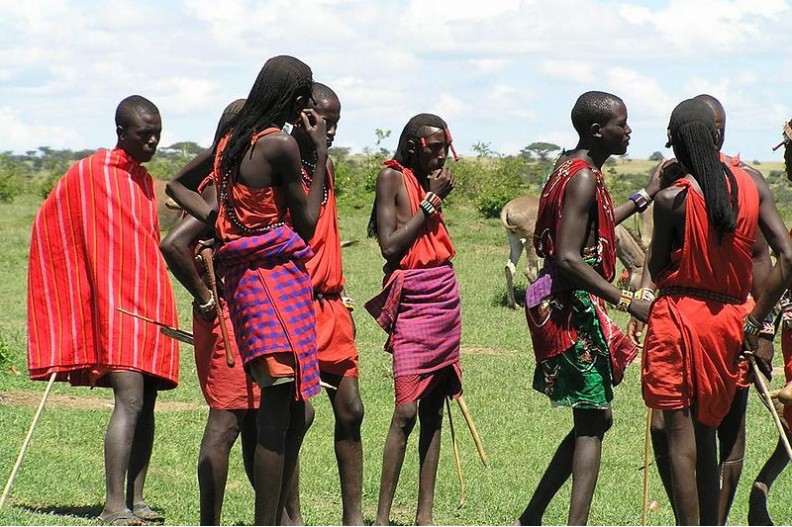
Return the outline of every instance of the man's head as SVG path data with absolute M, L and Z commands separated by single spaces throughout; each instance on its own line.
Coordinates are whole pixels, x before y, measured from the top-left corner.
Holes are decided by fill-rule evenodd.
M 433 114 L 418 114 L 409 120 L 401 134 L 394 159 L 403 165 L 423 174 L 427 174 L 443 167 L 451 146 L 451 136 L 447 125 L 443 119 Z
M 224 110 L 218 123 L 214 140 L 216 145 L 219 141 L 233 126 L 247 99 L 237 99 L 229 104 Z
M 140 162 L 147 162 L 154 156 L 160 137 L 162 128 L 160 115 L 156 106 L 150 101 L 140 95 L 132 95 L 121 101 L 116 110 L 115 118 L 117 138 L 117 147 L 122 149 L 134 159 Z
M 692 99 L 704 102 L 710 108 L 714 115 L 715 123 L 716 128 L 719 134 L 719 138 L 717 142 L 717 147 L 720 152 L 725 140 L 725 133 L 726 117 L 724 108 L 718 99 L 708 94 L 700 94 Z
M 627 123 L 627 109 L 622 99 L 609 93 L 598 91 L 590 91 L 579 96 L 571 112 L 572 123 L 580 138 L 581 143 L 590 147 L 598 146 L 605 154 L 610 155 L 614 154 L 619 155 L 626 153 L 632 131 Z
M 335 92 L 325 84 L 316 82 L 313 84 L 312 95 L 308 107 L 312 109 L 325 121 L 327 137 L 327 144 L 328 148 L 332 146 L 337 130 L 337 126 L 340 119 L 341 109 L 341 105 L 340 100 Z M 295 134 L 299 140 L 305 140 L 310 141 L 302 128 L 302 121 L 298 119 Z

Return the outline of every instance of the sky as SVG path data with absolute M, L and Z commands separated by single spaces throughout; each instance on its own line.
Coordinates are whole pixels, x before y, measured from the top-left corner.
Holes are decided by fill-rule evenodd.
M 509 155 L 538 140 L 572 148 L 577 140 L 568 115 L 578 95 L 588 90 L 604 90 L 620 96 L 627 105 L 632 135 L 628 155 L 638 160 L 658 151 L 671 157 L 664 145 L 668 118 L 677 102 L 704 92 L 721 99 L 727 114 L 725 153 L 741 153 L 744 160 L 781 160 L 770 148 L 780 141 L 782 124 L 792 116 L 792 52 L 787 43 L 792 4 L 783 0 L 676 0 L 660 1 L 556 0 L 261 0 L 0 0 L 0 152 L 23 153 L 43 147 L 78 150 L 114 146 L 114 108 L 131 93 L 145 96 L 158 106 L 163 120 L 161 147 L 188 140 L 208 147 L 225 104 L 247 95 L 265 59 L 280 54 L 294 55 L 312 67 L 314 79 L 332 87 L 343 102 L 336 145 L 357 152 L 376 147 L 376 129 L 392 133 L 380 146 L 394 150 L 401 130 L 411 116 L 427 111 L 447 120 L 460 155 L 476 155 L 472 145 L 486 144 L 492 152 Z

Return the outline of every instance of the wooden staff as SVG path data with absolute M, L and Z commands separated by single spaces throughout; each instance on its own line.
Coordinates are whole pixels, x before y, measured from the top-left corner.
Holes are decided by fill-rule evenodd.
M 229 337 L 228 332 L 220 303 L 220 299 L 218 292 L 215 272 L 213 262 L 213 250 L 211 246 L 203 245 L 196 259 L 201 260 L 207 272 L 209 283 L 215 302 L 215 307 L 218 321 L 221 331 L 225 349 L 226 361 L 228 367 L 234 367 L 235 363 Z
M 194 339 L 192 334 L 186 331 L 173 327 L 161 322 L 127 310 L 119 306 L 116 308 L 119 312 L 158 326 L 160 327 L 160 332 L 169 337 L 194 346 Z
M 483 444 L 475 426 L 473 419 L 465 402 L 460 394 L 456 399 L 463 416 L 469 428 L 481 460 L 484 466 L 488 468 L 488 461 L 487 456 L 484 450 Z
M 460 509 L 464 506 L 465 500 L 465 483 L 462 468 L 458 445 L 456 438 L 449 398 L 446 398 L 446 407 L 448 415 L 449 425 L 452 444 L 456 469 L 460 486 L 460 500 L 457 508 Z
M 44 393 L 41 400 L 36 413 L 31 424 L 26 437 L 23 443 L 19 454 L 3 492 L 2 496 L 0 496 L 0 509 L 2 509 L 10 492 L 16 476 L 18 472 L 33 434 L 34 429 L 43 411 L 48 396 L 57 376 L 57 372 L 53 372 L 50 377 Z
M 641 523 L 642 527 L 647 525 L 647 518 L 649 499 L 649 474 L 650 452 L 650 444 L 651 424 L 653 412 L 652 408 L 647 408 L 645 432 L 644 464 L 643 487 Z
M 760 370 L 753 354 L 746 354 L 750 362 L 759 388 L 760 394 L 768 407 L 770 411 L 777 429 L 779 432 L 781 441 L 783 444 L 790 460 L 792 460 L 792 447 L 787 436 L 777 411 L 770 396 L 765 380 L 764 376 Z

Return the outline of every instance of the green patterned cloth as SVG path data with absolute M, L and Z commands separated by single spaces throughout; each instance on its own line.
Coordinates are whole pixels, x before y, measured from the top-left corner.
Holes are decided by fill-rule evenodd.
M 533 383 L 533 388 L 549 397 L 554 406 L 558 406 L 585 409 L 607 409 L 613 397 L 609 349 L 589 293 L 576 289 L 572 294 L 571 323 L 578 333 L 579 339 L 575 344 L 564 352 L 540 363 L 536 368 Z

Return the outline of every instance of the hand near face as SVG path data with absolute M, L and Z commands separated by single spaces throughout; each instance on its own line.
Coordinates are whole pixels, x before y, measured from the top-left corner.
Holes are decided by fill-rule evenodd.
M 430 175 L 429 179 L 430 187 L 430 191 L 434 193 L 442 199 L 443 199 L 454 189 L 454 179 L 449 167 L 444 167 Z
M 327 144 L 327 137 L 326 124 L 324 120 L 315 110 L 308 108 L 303 111 L 300 116 L 303 128 L 308 134 L 317 150 L 322 149 L 326 150 Z

